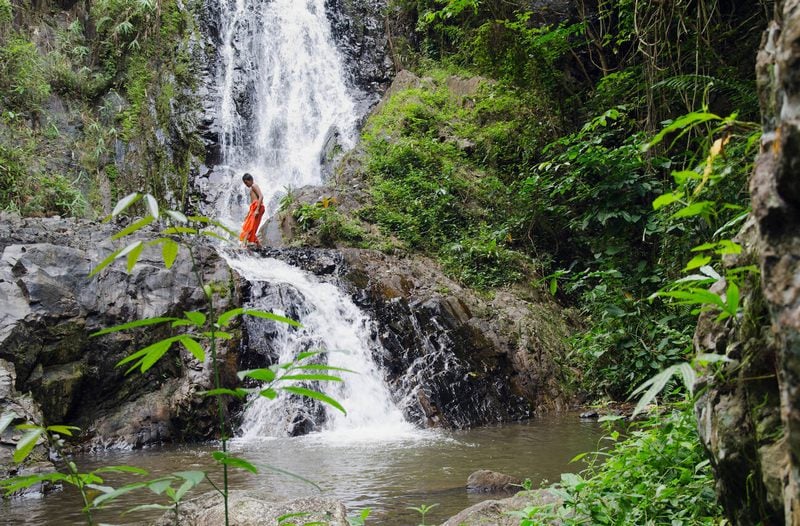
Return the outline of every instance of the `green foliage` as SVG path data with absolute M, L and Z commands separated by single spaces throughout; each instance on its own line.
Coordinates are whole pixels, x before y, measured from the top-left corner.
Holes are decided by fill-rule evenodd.
M 4 24 L 9 24 L 13 19 L 13 7 L 10 0 L 0 0 L 0 27 Z
M 34 44 L 20 35 L 14 34 L 0 46 L 0 103 L 3 109 L 30 113 L 39 111 L 42 104 L 49 98 L 51 88 L 46 77 L 46 67 Z
M 429 512 L 440 504 L 435 503 L 430 505 L 422 504 L 418 506 L 414 507 L 408 507 L 408 509 L 415 511 L 419 513 L 421 517 L 421 522 L 419 526 L 426 526 L 425 522 L 425 518 L 428 512 Z
M 722 510 L 716 501 L 712 471 L 699 440 L 690 404 L 684 404 L 663 415 L 655 416 L 644 422 L 631 425 L 625 434 L 613 430 L 608 438 L 613 442 L 609 449 L 589 455 L 590 467 L 579 475 L 563 474 L 560 484 L 550 489 L 564 499 L 562 505 L 533 507 L 518 512 L 521 526 L 532 526 L 558 519 L 566 526 L 584 524 L 637 526 L 642 524 L 703 525 L 718 525 L 723 523 Z
M 333 198 L 326 198 L 321 201 L 312 204 L 306 203 L 301 204 L 294 210 L 293 215 L 302 231 L 306 232 L 314 230 L 323 246 L 334 247 L 337 241 L 357 244 L 365 240 L 365 232 L 357 223 L 339 212 Z M 292 204 L 288 193 L 280 205 L 285 208 Z

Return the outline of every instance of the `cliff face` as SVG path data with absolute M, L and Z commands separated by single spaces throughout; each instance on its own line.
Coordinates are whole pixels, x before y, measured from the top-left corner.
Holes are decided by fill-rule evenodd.
M 699 351 L 720 353 L 736 360 L 703 381 L 709 388 L 697 405 L 700 431 L 714 465 L 718 482 L 717 491 L 729 517 L 736 524 L 800 524 L 800 279 L 800 137 L 800 1 L 786 0 L 776 3 L 774 21 L 765 35 L 758 59 L 757 70 L 764 129 L 762 147 L 751 182 L 752 210 L 751 220 L 739 236 L 749 249 L 749 254 L 727 262 L 733 267 L 752 259 L 761 269 L 760 283 L 753 283 L 747 297 L 744 317 L 737 322 L 715 323 L 711 316 L 702 317 L 695 337 L 695 344 Z

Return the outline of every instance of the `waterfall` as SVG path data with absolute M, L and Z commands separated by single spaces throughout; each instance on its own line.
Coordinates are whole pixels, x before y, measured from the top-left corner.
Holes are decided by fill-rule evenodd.
M 358 118 L 354 99 L 345 79 L 342 60 L 333 42 L 323 0 L 223 0 L 222 16 L 223 44 L 221 51 L 219 120 L 221 133 L 223 164 L 215 169 L 227 171 L 226 183 L 212 190 L 211 200 L 218 218 L 233 225 L 241 220 L 249 203 L 243 199 L 241 175 L 249 171 L 264 192 L 268 215 L 273 212 L 281 195 L 289 189 L 321 183 L 321 160 L 336 140 L 341 149 L 349 149 L 355 144 Z
M 322 159 L 333 137 L 343 150 L 354 146 L 359 116 L 344 75 L 343 63 L 332 41 L 323 0 L 228 0 L 222 11 L 223 39 L 219 114 L 224 165 L 214 168 L 225 173 L 224 183 L 210 197 L 216 217 L 238 227 L 249 205 L 241 178 L 242 172 L 250 172 L 264 193 L 268 216 L 273 213 L 284 188 L 320 184 Z M 263 354 L 262 363 L 291 361 L 300 351 L 325 350 L 321 356 L 328 364 L 352 370 L 343 383 L 322 382 L 315 387 L 339 401 L 348 411 L 346 417 L 335 409 L 285 394 L 273 401 L 258 396 L 248 401 L 240 434 L 244 438 L 301 434 L 320 429 L 352 438 L 395 438 L 413 431 L 394 402 L 373 359 L 374 344 L 370 321 L 342 290 L 282 261 L 226 253 L 230 265 L 251 283 L 252 296 L 248 307 L 269 310 L 292 317 L 304 325 L 300 329 L 260 319 L 245 319 L 250 353 Z

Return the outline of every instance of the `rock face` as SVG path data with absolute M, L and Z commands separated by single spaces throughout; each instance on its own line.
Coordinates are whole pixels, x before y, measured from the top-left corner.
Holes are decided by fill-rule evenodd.
M 339 285 L 349 292 L 355 303 L 374 319 L 374 337 L 381 351 L 375 356 L 398 403 L 409 420 L 427 427 L 461 428 L 523 419 L 542 411 L 562 409 L 568 404 L 559 384 L 561 370 L 555 359 L 563 354 L 562 343 L 569 329 L 558 307 L 547 298 L 520 299 L 509 292 L 499 291 L 492 300 L 483 299 L 444 276 L 433 261 L 419 257 L 401 259 L 370 250 L 344 249 L 337 251 L 302 249 L 263 250 L 263 255 L 282 259 Z
M 776 1 L 776 19 L 767 32 L 757 63 L 757 69 L 764 128 L 762 147 L 750 185 L 753 213 L 740 237 L 751 249 L 751 256 L 761 267 L 761 283 L 753 285 L 744 303 L 746 311 L 741 323 L 715 323 L 710 315 L 701 319 L 695 338 L 697 350 L 724 354 L 737 361 L 727 365 L 722 373 L 703 380 L 710 388 L 697 405 L 700 432 L 715 468 L 718 494 L 733 524 L 800 524 L 800 279 L 800 186 L 797 174 L 800 155 L 800 0 Z M 746 255 L 726 262 L 732 266 L 747 262 Z
M 116 264 L 104 270 L 93 280 L 88 277 L 91 268 L 112 251 L 111 227 L 76 220 L 44 219 L 24 219 L 2 214 L 0 226 L 0 359 L 12 365 L 16 375 L 11 395 L 3 397 L 6 408 L 20 402 L 19 393 L 31 393 L 41 409 L 41 420 L 47 424 L 66 423 L 79 425 L 91 434 L 93 444 L 101 446 L 120 445 L 138 447 L 155 442 L 213 438 L 214 429 L 211 404 L 194 395 L 196 390 L 211 387 L 209 365 L 199 363 L 184 351 L 175 349 L 147 374 L 124 375 L 124 368 L 115 368 L 116 361 L 166 335 L 165 329 L 126 331 L 91 339 L 88 335 L 103 328 L 147 317 L 171 315 L 198 308 L 205 302 L 202 291 L 196 286 L 189 259 L 183 253 L 170 271 L 164 269 L 159 254 L 145 254 L 130 275 Z M 231 277 L 226 265 L 208 248 L 200 247 L 198 254 L 206 279 L 230 288 Z
M 305 524 L 325 524 L 331 526 L 348 526 L 345 506 L 339 502 L 318 497 L 302 498 L 285 502 L 270 502 L 264 499 L 265 495 L 250 494 L 246 492 L 234 491 L 229 495 L 229 516 L 230 524 L 238 526 L 259 526 L 269 524 L 278 524 L 281 516 L 295 513 L 302 514 L 296 523 Z M 214 492 L 206 494 L 199 498 L 181 505 L 179 523 L 185 526 L 218 526 L 225 523 L 223 503 L 220 495 Z M 163 518 L 155 522 L 152 526 L 169 526 L 176 524 L 174 514 L 168 511 Z M 280 524 L 296 524 L 292 520 Z

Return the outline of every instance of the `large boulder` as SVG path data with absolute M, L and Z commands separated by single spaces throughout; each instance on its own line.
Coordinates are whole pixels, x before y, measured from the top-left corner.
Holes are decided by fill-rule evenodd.
M 203 439 L 215 437 L 213 405 L 195 394 L 212 386 L 209 362 L 200 363 L 185 351 L 177 348 L 146 374 L 129 374 L 114 365 L 127 355 L 167 335 L 168 327 L 138 329 L 91 339 L 91 333 L 110 326 L 149 317 L 176 315 L 203 307 L 205 301 L 188 257 L 183 253 L 170 271 L 163 268 L 160 251 L 145 252 L 136 267 L 129 275 L 119 263 L 90 278 L 91 269 L 117 247 L 109 238 L 114 230 L 113 226 L 75 220 L 49 219 L 24 219 L 2 214 L 0 222 L 0 357 L 14 367 L 13 389 L 18 393 L 30 393 L 41 409 L 41 422 L 48 424 L 70 423 L 88 430 L 94 445 L 136 447 L 163 441 Z M 195 253 L 206 280 L 228 290 L 219 307 L 237 298 L 227 266 L 210 247 L 200 246 Z
M 477 493 L 509 493 L 519 491 L 522 487 L 522 482 L 519 478 L 489 470 L 482 469 L 474 472 L 468 478 L 466 487 L 468 492 Z

